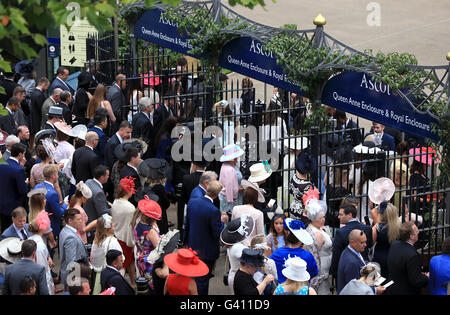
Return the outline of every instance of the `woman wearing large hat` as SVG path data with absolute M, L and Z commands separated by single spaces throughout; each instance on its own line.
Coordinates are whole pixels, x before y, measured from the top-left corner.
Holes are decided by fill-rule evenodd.
M 289 138 L 284 140 L 284 146 L 287 153 L 284 157 L 283 162 L 283 169 L 287 169 L 282 173 L 283 179 L 283 187 L 288 187 L 289 185 L 290 179 L 294 176 L 295 172 L 295 164 L 298 154 L 303 150 L 308 148 L 308 138 L 304 137 L 298 137 L 296 138 Z M 292 196 L 289 194 L 289 190 L 284 188 L 278 188 L 283 190 L 283 208 L 286 209 L 288 208 L 292 200 Z M 278 196 L 281 196 L 280 191 Z M 286 170 L 288 169 L 294 169 L 294 170 Z
M 152 272 L 153 265 L 147 259 L 147 257 L 150 253 L 157 245 L 161 238 L 158 226 L 156 222 L 161 219 L 161 208 L 158 203 L 145 196 L 144 198 L 138 202 L 138 206 L 131 221 L 131 226 L 134 230 L 134 240 L 136 248 L 135 253 L 135 258 L 138 272 L 140 277 L 145 277 L 148 281 L 150 288 L 153 289 Z
M 253 234 L 254 228 L 254 219 L 250 216 L 244 215 L 239 218 L 231 220 L 222 231 L 220 237 L 221 242 L 224 244 L 227 249 L 227 257 L 230 267 L 228 271 L 228 275 L 227 280 L 228 285 L 232 290 L 233 286 L 234 278 L 235 274 L 239 268 L 239 259 L 242 253 L 243 248 L 244 249 L 249 247 L 243 243 L 245 240 L 249 240 L 251 234 Z
M 293 200 L 291 204 L 288 213 L 290 218 L 304 220 L 303 214 L 304 206 L 302 199 L 303 195 L 309 190 L 315 188 L 312 182 L 308 180 L 308 174 L 313 174 L 317 169 L 317 162 L 315 158 L 310 151 L 302 151 L 298 156 L 295 163 L 296 173 L 292 178 L 290 182 L 289 188 L 289 192 L 293 195 Z
M 158 204 L 160 205 L 162 213 L 160 222 L 158 220 L 158 225 L 161 234 L 167 233 L 169 229 L 169 226 L 167 214 L 167 210 L 170 206 L 170 201 L 167 193 L 165 189 L 165 185 L 170 171 L 169 165 L 165 159 L 150 158 L 145 160 L 139 165 L 138 170 L 139 174 L 145 179 L 144 190 L 147 185 L 151 190 L 158 198 Z
M 310 275 L 307 271 L 307 263 L 302 259 L 298 257 L 294 256 L 287 259 L 284 265 L 285 268 L 282 270 L 282 274 L 284 275 L 287 280 L 281 284 L 278 285 L 275 291 L 274 295 L 292 294 L 297 295 L 317 295 L 315 290 L 309 286 Z
M 286 238 L 286 246 L 278 249 L 269 257 L 274 260 L 276 264 L 279 283 L 283 283 L 286 279 L 282 272 L 285 260 L 292 256 L 296 256 L 301 258 L 307 262 L 307 271 L 313 279 L 318 273 L 318 267 L 313 255 L 309 252 L 303 249 L 303 245 L 310 245 L 313 243 L 313 239 L 307 231 L 305 225 L 300 221 L 287 218 L 284 223 L 284 228 L 289 231 L 288 235 Z
M 238 159 L 245 153 L 238 144 L 230 144 L 223 149 L 223 154 L 219 161 L 223 163 L 220 170 L 219 181 L 223 185 L 223 189 L 219 195 L 220 205 L 220 211 L 230 213 L 235 205 L 242 204 L 239 192 L 243 189 L 239 186 L 242 179 L 242 174 L 239 169 Z
M 196 252 L 191 249 L 180 249 L 175 253 L 168 254 L 164 258 L 164 262 L 168 267 L 170 269 L 176 273 L 168 275 L 164 289 L 164 294 L 175 295 L 198 295 L 196 282 L 191 278 L 204 276 L 209 273 L 209 267 L 198 257 Z

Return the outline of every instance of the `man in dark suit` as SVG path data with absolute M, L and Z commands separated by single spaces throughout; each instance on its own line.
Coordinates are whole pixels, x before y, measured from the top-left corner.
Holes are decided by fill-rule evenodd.
M 112 167 L 117 160 L 117 158 L 114 153 L 117 145 L 121 144 L 125 140 L 131 137 L 132 130 L 132 126 L 129 122 L 125 120 L 120 123 L 119 129 L 110 139 L 106 145 L 104 154 L 105 158 L 105 165 L 112 171 Z
M 137 168 L 142 161 L 141 157 L 141 153 L 138 148 L 132 147 L 126 150 L 125 158 L 127 163 L 120 172 L 120 179 L 130 176 L 130 177 L 134 178 L 135 189 L 138 193 L 142 187 L 139 175 Z M 135 198 L 136 194 L 129 200 L 133 205 L 137 206 L 137 201 Z
M 33 91 L 30 97 L 31 105 L 31 122 L 30 129 L 32 136 L 33 134 L 32 140 L 33 142 L 34 136 L 41 128 L 42 114 L 42 107 L 46 99 L 45 92 L 48 90 L 50 83 L 48 79 L 42 76 L 37 82 L 37 86 Z
M 390 279 L 394 281 L 393 285 L 387 289 L 389 294 L 396 295 L 419 295 L 422 288 L 425 288 L 428 284 L 429 273 L 422 273 L 419 258 L 417 251 L 414 246 L 415 242 L 417 242 L 419 233 L 417 226 L 412 221 L 408 221 L 401 224 L 399 232 L 399 239 L 393 242 L 390 247 L 387 261 Z
M 115 79 L 114 83 L 108 90 L 106 98 L 111 104 L 112 109 L 116 118 L 116 124 L 120 124 L 124 117 L 128 116 L 128 111 L 121 107 L 128 105 L 124 93 L 126 86 L 126 76 L 123 74 L 118 74 Z
M 171 116 L 173 116 L 178 117 L 177 112 L 175 107 L 177 94 L 173 91 L 169 90 L 163 98 L 163 104 L 160 104 L 158 108 L 155 111 L 154 118 L 155 134 L 156 134 L 162 125 L 164 121 L 165 121 Z
M 53 123 L 63 120 L 63 109 L 60 107 L 56 105 L 50 107 L 47 116 L 48 118 L 45 124 L 44 125 L 43 129 L 50 129 L 55 131 L 56 134 L 56 128 Z
M 0 81 L 0 86 L 4 88 L 6 94 L 4 94 L 0 93 L 0 104 L 2 104 L 5 108 L 9 99 L 13 96 L 13 92 L 16 87 L 20 85 L 14 81 L 14 73 L 12 72 L 4 72 L 3 75 L 4 75 L 4 79 Z
M 132 123 L 133 128 L 132 135 L 133 138 L 140 138 L 145 141 L 149 145 L 147 146 L 152 148 L 155 134 L 154 129 L 154 106 L 153 102 L 159 102 L 159 98 L 156 93 L 152 90 L 150 93 L 150 97 L 144 97 L 139 100 L 139 106 L 140 112 L 139 112 L 133 116 Z M 155 97 L 157 98 L 155 101 Z
M 17 130 L 18 124 L 15 119 L 14 116 L 14 112 L 16 112 L 20 107 L 20 101 L 19 99 L 15 97 L 11 97 L 8 102 L 5 108 L 8 111 L 8 115 L 3 115 L 5 116 L 0 115 L 0 129 L 4 131 L 10 135 L 14 135 L 17 134 Z
M 62 91 L 60 95 L 60 102 L 55 106 L 57 106 L 63 109 L 63 117 L 65 122 L 70 126 L 72 123 L 72 112 L 70 109 L 68 104 L 70 104 L 72 100 L 72 96 L 70 92 L 68 91 Z
M 50 216 L 51 226 L 53 234 L 56 238 L 58 236 L 61 229 L 61 219 L 69 205 L 65 203 L 61 205 L 58 194 L 54 187 L 54 186 L 58 181 L 58 169 L 57 165 L 53 164 L 49 164 L 44 167 L 43 172 L 44 178 L 45 180 L 41 183 L 35 186 L 35 188 L 45 188 L 47 191 L 46 196 L 46 212 L 53 214 Z
M 122 254 L 119 250 L 111 249 L 106 254 L 106 267 L 102 270 L 100 278 L 101 288 L 101 292 L 111 287 L 115 287 L 115 295 L 135 295 L 134 289 L 120 273 L 119 270 L 123 267 L 123 263 L 124 259 Z
M 353 147 L 361 143 L 362 139 L 360 130 L 358 125 L 350 119 L 348 119 L 345 112 L 340 110 L 336 110 L 335 117 L 337 121 L 336 131 L 341 131 L 336 133 L 341 136 L 344 140 L 349 142 Z
M 45 267 L 35 263 L 37 243 L 32 240 L 25 240 L 22 244 L 22 254 L 23 258 L 19 261 L 13 264 L 6 266 L 5 279 L 3 291 L 4 295 L 21 295 L 20 284 L 25 277 L 30 277 L 36 282 L 36 295 L 49 295 L 48 287 L 47 284 Z
M 365 233 L 367 241 L 367 247 L 363 250 L 362 255 L 365 260 L 369 262 L 368 252 L 368 248 L 372 247 L 372 240 L 373 240 L 371 227 L 367 225 L 361 223 L 356 219 L 357 211 L 354 205 L 349 204 L 344 206 L 339 209 L 339 219 L 341 224 L 346 224 L 342 228 L 338 229 L 333 240 L 332 253 L 332 259 L 330 268 L 330 272 L 335 278 L 338 277 L 338 267 L 340 258 L 342 253 L 348 245 L 349 240 L 348 238 L 351 231 L 355 229 L 361 230 Z
M 12 224 L 4 231 L 0 237 L 0 240 L 5 238 L 12 237 L 16 237 L 24 240 L 31 236 L 28 231 L 29 224 L 26 223 L 27 219 L 27 214 L 26 210 L 22 207 L 18 207 L 12 211 L 11 215 L 12 219 Z
M 11 223 L 11 212 L 16 208 L 23 205 L 24 201 L 24 197 L 28 191 L 28 180 L 25 179 L 25 172 L 22 165 L 24 156 L 26 151 L 26 147 L 23 144 L 17 143 L 11 147 L 11 157 L 7 159 L 7 165 L 0 164 L 0 190 L 2 193 L 2 198 L 0 198 L 1 230 L 3 231 L 8 228 Z
M 389 151 L 395 151 L 395 142 L 394 137 L 384 132 L 385 126 L 376 122 L 373 122 L 373 131 L 375 132 L 371 132 L 365 135 L 365 137 L 366 137 L 373 134 L 374 136 L 373 143 L 374 141 L 375 145 Z
M 63 90 L 64 91 L 68 91 L 73 95 L 75 91 L 69 86 L 66 82 L 69 76 L 69 71 L 66 67 L 62 66 L 61 66 L 57 69 L 56 76 L 56 77 L 52 82 L 49 89 L 49 93 L 52 93 L 55 88 L 59 88 Z
M 183 231 L 184 215 L 184 210 L 190 198 L 191 193 L 193 189 L 199 186 L 201 176 L 205 171 L 206 163 L 202 161 L 193 161 L 191 164 L 191 173 L 183 176 L 181 191 L 181 200 L 180 200 L 177 214 L 178 230 Z M 206 194 L 206 185 L 204 190 Z
M 195 278 L 199 295 L 208 295 L 209 282 L 215 263 L 220 253 L 220 234 L 224 227 L 224 223 L 227 219 L 227 215 L 222 215 L 219 209 L 213 205 L 213 201 L 219 194 L 222 189 L 222 185 L 216 180 L 209 183 L 205 197 L 192 199 L 188 202 L 185 229 L 185 235 L 186 245 L 196 251 L 200 259 L 208 265 L 209 269 L 209 273 L 205 276 Z
M 86 133 L 85 140 L 85 146 L 79 148 L 74 152 L 72 162 L 72 173 L 77 183 L 81 181 L 85 182 L 89 179 L 94 178 L 94 170 L 99 164 L 99 160 L 97 154 L 93 151 L 99 142 L 99 138 L 96 132 L 91 131 Z
M 94 115 L 94 127 L 88 129 L 88 132 L 92 131 L 97 133 L 99 138 L 98 145 L 94 149 L 94 151 L 97 155 L 99 159 L 99 164 L 104 164 L 104 158 L 105 150 L 107 142 L 107 137 L 104 131 L 106 128 L 108 123 L 107 118 L 107 110 L 103 108 L 98 108 Z
M 355 229 L 350 232 L 348 239 L 349 244 L 343 251 L 339 260 L 338 270 L 337 285 L 337 293 L 339 294 L 342 289 L 344 288 L 347 283 L 354 279 L 360 279 L 360 271 L 366 264 L 361 254 L 365 249 L 367 238 L 363 231 Z

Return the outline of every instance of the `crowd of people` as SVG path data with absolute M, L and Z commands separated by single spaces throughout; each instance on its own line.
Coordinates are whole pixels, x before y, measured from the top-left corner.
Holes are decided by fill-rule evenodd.
M 288 116 L 284 115 L 285 99 L 277 89 L 259 124 L 277 151 L 281 170 L 272 170 L 268 161 L 245 162 L 245 137 L 242 141 L 233 134 L 236 124 L 251 125 L 256 117 L 243 117 L 239 122 L 224 117 L 254 111 L 252 81 L 244 78 L 240 106 L 223 101 L 209 105 L 202 98 L 203 107 L 180 95 L 205 91 L 201 81 L 190 85 L 182 75 L 174 76 L 168 89 L 161 89 L 159 77 L 153 74 L 140 76 L 143 86 L 128 82 L 125 74 L 118 74 L 109 88 L 97 80 L 95 70 L 80 73 L 76 91 L 66 82 L 70 71 L 60 66 L 53 81 L 43 77 L 33 82 L 32 69 L 18 69 L 22 80 L 16 83 L 14 73 L 5 73 L 0 85 L 5 88 L 6 96 L 1 101 L 9 114 L 0 117 L 2 156 L 6 163 L 0 165 L 0 213 L 1 229 L 0 254 L 0 282 L 4 295 L 104 294 L 209 295 L 209 280 L 214 276 L 215 265 L 222 251 L 226 252 L 227 265 L 224 283 L 235 295 L 421 294 L 427 287 L 430 294 L 446 294 L 450 273 L 450 237 L 443 239 L 441 256 L 432 257 L 428 273 L 422 269 L 417 250 L 430 240 L 418 230 L 427 226 L 424 217 L 431 210 L 432 202 L 419 196 L 431 188 L 427 168 L 439 162 L 434 151 L 403 141 L 395 131 L 375 122 L 372 131 L 363 137 L 357 125 L 341 111 L 327 108 L 327 114 L 335 127 L 334 131 L 319 141 L 320 156 L 314 155 L 309 138 L 292 134 L 291 130 L 301 128 L 307 111 L 300 98 L 291 92 L 288 98 Z M 194 131 L 191 118 L 209 111 L 217 116 L 224 133 L 203 139 L 202 148 L 211 143 L 222 150 L 221 159 L 210 162 L 203 158 L 177 162 L 171 156 L 171 147 L 185 136 L 183 132 L 173 139 L 172 130 L 182 124 Z M 394 160 L 389 178 L 380 173 L 377 162 L 363 162 L 344 167 L 339 165 L 355 161 L 366 161 L 383 151 L 388 155 L 395 151 L 403 158 Z M 169 221 L 168 208 L 176 206 L 176 223 Z M 180 58 L 176 70 L 184 71 L 187 60 Z

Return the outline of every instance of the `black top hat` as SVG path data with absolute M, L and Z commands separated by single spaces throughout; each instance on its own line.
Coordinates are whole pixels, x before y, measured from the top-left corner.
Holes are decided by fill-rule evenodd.
M 261 252 L 253 249 L 245 248 L 242 252 L 241 258 L 237 259 L 241 262 L 254 267 L 260 267 L 264 266 L 265 262 L 265 258 Z
M 295 164 L 297 172 L 298 171 L 302 174 L 311 174 L 315 172 L 317 168 L 317 162 L 316 160 L 310 151 L 301 151 L 298 156 Z
M 162 159 L 153 158 L 149 158 L 149 159 L 144 160 L 138 167 L 139 174 L 144 177 L 146 177 L 150 179 L 156 179 L 154 180 L 160 179 L 167 178 L 169 174 L 168 175 L 169 170 L 169 166 L 166 160 Z
M 254 219 L 250 216 L 243 216 L 234 220 L 233 220 L 227 224 L 225 228 L 221 233 L 220 238 L 223 243 L 227 245 L 232 245 L 241 241 L 250 236 L 253 231 L 254 227 Z
M 128 150 L 132 148 L 137 148 L 142 154 L 143 150 L 142 145 L 139 141 L 135 141 L 133 142 L 125 142 L 117 146 L 116 147 L 114 151 L 115 156 L 121 161 L 125 162 L 129 162 L 127 155 Z
M 58 117 L 63 118 L 63 108 L 62 108 L 58 106 L 50 106 L 48 113 L 48 117 Z

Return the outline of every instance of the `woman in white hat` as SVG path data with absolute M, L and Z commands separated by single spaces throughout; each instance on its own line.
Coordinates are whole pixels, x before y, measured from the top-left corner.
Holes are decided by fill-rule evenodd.
M 82 207 L 87 200 L 92 197 L 92 192 L 90 188 L 81 180 L 76 186 L 76 190 L 74 194 L 71 198 L 69 204 L 69 208 L 75 208 L 79 210 L 81 215 L 82 215 L 83 223 L 78 232 L 80 236 L 85 244 L 87 243 L 87 237 L 86 233 L 91 230 L 95 228 L 95 224 L 89 224 L 89 226 L 85 226 L 88 220 L 88 216 Z
M 316 291 L 311 287 L 309 286 L 308 281 L 310 280 L 310 276 L 307 270 L 307 263 L 302 259 L 298 257 L 294 256 L 287 259 L 284 265 L 285 268 L 281 271 L 286 279 L 286 281 L 278 285 L 273 295 L 286 295 L 290 294 L 295 295 L 317 295 Z
M 224 164 L 222 164 L 219 177 L 219 182 L 223 185 L 223 189 L 219 195 L 220 205 L 220 210 L 222 213 L 226 212 L 231 214 L 233 207 L 237 205 L 242 203 L 242 201 L 239 201 L 239 192 L 243 190 L 240 186 L 240 182 L 242 179 L 242 175 L 239 170 L 238 162 L 238 158 L 244 154 L 244 151 L 238 145 L 234 144 L 230 144 L 223 149 L 223 154 L 219 160 Z
M 68 142 L 70 138 L 72 128 L 64 122 L 55 122 L 56 132 L 56 138 L 57 144 L 56 150 L 53 156 L 54 160 L 58 163 L 65 159 L 69 159 L 73 154 L 75 150 L 74 146 Z

